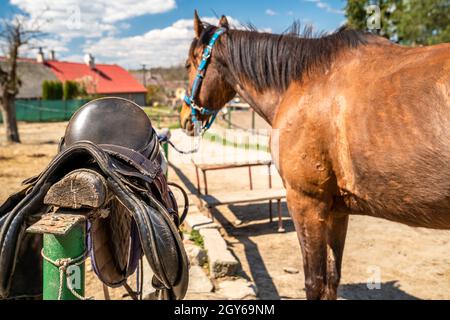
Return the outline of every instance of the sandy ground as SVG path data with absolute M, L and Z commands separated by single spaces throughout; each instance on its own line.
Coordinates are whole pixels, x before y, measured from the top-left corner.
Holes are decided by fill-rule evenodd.
M 379 219 L 353 216 L 350 221 L 344 258 L 342 282 L 339 292 L 340 298 L 349 299 L 450 299 L 450 232 L 407 227 L 403 225 Z M 277 233 L 276 222 L 269 224 L 267 204 L 254 205 L 224 206 L 212 212 L 225 227 L 223 231 L 232 250 L 242 265 L 242 275 L 255 281 L 261 299 L 305 299 L 304 283 L 300 251 L 296 236 L 284 205 L 284 212 L 286 233 L 281 234 Z M 19 145 L 7 145 L 4 141 L 4 131 L 0 130 L 0 203 L 4 201 L 9 194 L 20 189 L 20 182 L 27 177 L 37 174 L 45 167 L 56 152 L 59 139 L 64 133 L 66 123 L 36 124 L 24 124 L 19 125 L 23 143 Z M 208 175 L 210 193 L 248 188 L 247 169 L 234 169 L 233 170 L 212 172 Z M 170 180 L 184 182 L 189 192 L 195 192 L 195 173 L 189 159 L 177 157 L 171 150 L 170 160 L 174 164 L 169 173 Z M 87 295 L 99 299 L 103 297 L 101 285 L 92 272 L 87 272 Z M 265 188 L 267 181 L 267 172 L 258 170 L 253 173 L 255 188 Z M 220 155 L 222 146 L 203 142 L 202 149 L 205 158 L 216 151 Z M 381 281 L 380 289 L 367 289 L 367 282 L 375 278 Z M 112 298 L 120 299 L 126 291 L 122 289 L 115 289 L 111 291 Z M 186 137 L 175 131 L 173 141 L 181 143 Z M 274 177 L 274 186 L 281 185 L 279 177 Z M 238 226 L 232 225 L 237 218 L 244 222 Z M 299 273 L 288 273 L 283 270 L 288 267 Z M 227 154 L 236 152 L 230 149 Z
M 361 216 L 351 216 L 344 256 L 342 280 L 339 290 L 339 298 L 344 299 L 450 299 L 450 231 L 434 230 L 410 227 L 385 220 Z M 243 276 L 250 278 L 255 282 L 259 291 L 259 297 L 263 299 L 305 299 L 304 282 L 300 249 L 293 225 L 289 218 L 285 204 L 283 206 L 286 233 L 277 233 L 276 220 L 271 225 L 268 218 L 268 203 L 261 204 L 226 206 L 219 207 L 212 212 L 225 228 L 224 232 L 227 240 L 234 253 L 242 264 Z M 213 171 L 208 173 L 208 183 L 209 193 L 231 190 L 248 189 L 248 176 L 247 169 L 233 169 L 224 171 Z M 170 159 L 176 168 L 176 172 L 191 193 L 195 193 L 195 171 L 187 159 L 172 152 Z M 208 159 L 218 154 L 236 154 L 234 149 L 203 141 L 197 158 Z M 255 188 L 265 188 L 267 184 L 267 175 L 265 170 L 257 170 L 253 174 Z M 172 140 L 182 146 L 188 138 L 181 133 L 174 133 Z M 273 178 L 275 187 L 281 186 L 280 178 L 276 173 Z M 297 270 L 296 274 L 286 273 L 285 268 Z M 247 159 L 255 156 L 254 152 L 248 151 L 251 155 L 242 157 Z M 242 220 L 242 224 L 234 225 L 236 219 Z

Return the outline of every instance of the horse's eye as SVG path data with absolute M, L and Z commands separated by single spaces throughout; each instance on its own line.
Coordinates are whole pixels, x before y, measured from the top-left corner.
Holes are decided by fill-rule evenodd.
M 186 69 L 188 69 L 192 66 L 191 65 L 190 63 L 186 63 L 185 66 Z

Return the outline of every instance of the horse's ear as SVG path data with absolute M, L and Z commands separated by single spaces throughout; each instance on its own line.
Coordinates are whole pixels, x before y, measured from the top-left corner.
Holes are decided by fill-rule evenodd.
M 227 19 L 225 15 L 222 15 L 219 21 L 219 27 L 226 28 L 224 29 L 229 29 L 229 24 Z
M 194 27 L 195 37 L 198 39 L 202 33 L 204 29 L 204 28 L 203 24 L 198 15 L 197 9 L 196 11 L 195 9 L 194 16 Z

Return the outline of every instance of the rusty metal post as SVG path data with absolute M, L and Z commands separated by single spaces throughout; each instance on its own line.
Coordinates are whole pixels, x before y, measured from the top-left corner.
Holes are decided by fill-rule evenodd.
M 252 175 L 251 166 L 248 166 L 249 178 L 249 182 L 250 190 L 253 190 L 253 186 Z
M 208 193 L 208 187 L 207 182 L 206 171 L 202 169 L 203 178 L 204 182 L 205 195 L 209 194 Z
M 277 200 L 278 214 L 278 232 L 281 233 L 285 232 L 285 230 L 283 226 L 282 215 L 281 199 L 279 199 Z
M 201 194 L 200 180 L 199 177 L 199 170 L 198 166 L 194 164 L 196 172 L 197 188 L 198 194 Z

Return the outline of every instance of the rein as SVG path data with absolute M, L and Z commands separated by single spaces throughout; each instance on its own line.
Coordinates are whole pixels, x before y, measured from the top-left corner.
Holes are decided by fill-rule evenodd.
M 191 92 L 190 96 L 185 95 L 184 100 L 191 110 L 191 115 L 192 121 L 196 130 L 203 130 L 205 131 L 209 129 L 213 123 L 217 115 L 220 110 L 213 110 L 206 107 L 201 107 L 197 105 L 194 101 L 199 90 L 202 82 L 205 75 L 208 63 L 213 47 L 220 35 L 227 31 L 223 28 L 218 28 L 213 35 L 210 40 L 206 48 L 204 49 L 201 62 L 197 70 L 197 74 L 191 88 Z M 202 128 L 200 120 L 197 119 L 197 112 L 201 115 L 209 115 L 210 117 L 204 126 Z

